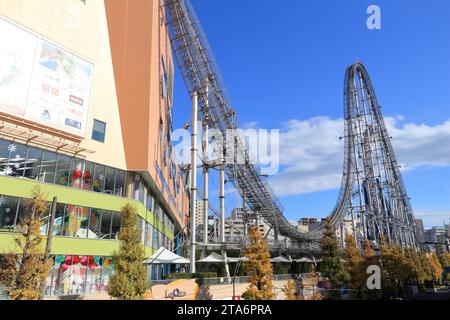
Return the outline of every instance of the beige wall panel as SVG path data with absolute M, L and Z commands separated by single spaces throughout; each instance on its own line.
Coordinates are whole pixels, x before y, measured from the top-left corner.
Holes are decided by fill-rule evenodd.
M 90 62 L 94 64 L 94 70 L 87 125 L 84 139 L 80 146 L 96 151 L 90 156 L 86 159 L 122 169 L 126 169 L 125 157 L 123 147 L 122 130 L 120 124 L 119 112 L 112 63 L 105 10 L 103 1 L 98 0 L 83 2 L 79 0 L 0 0 L 0 15 L 56 44 Z M 107 123 L 105 144 L 91 140 L 92 127 L 94 118 Z

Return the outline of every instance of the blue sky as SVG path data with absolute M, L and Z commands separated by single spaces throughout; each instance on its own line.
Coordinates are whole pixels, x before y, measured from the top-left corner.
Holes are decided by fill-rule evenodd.
M 371 77 L 390 130 L 398 159 L 406 169 L 403 174 L 407 190 L 417 217 L 423 218 L 427 226 L 435 225 L 450 217 L 450 0 L 421 0 L 357 1 L 353 0 L 325 1 L 286 0 L 281 2 L 265 0 L 237 0 L 217 1 L 191 0 L 215 55 L 240 123 L 268 129 L 277 129 L 294 140 L 294 149 L 287 144 L 281 147 L 282 173 L 270 179 L 283 204 L 287 218 L 295 220 L 301 217 L 325 217 L 333 207 L 337 198 L 342 160 L 343 145 L 338 142 L 343 112 L 343 84 L 345 68 L 359 59 L 365 64 Z M 174 104 L 175 128 L 179 127 L 190 118 L 189 102 L 185 87 L 178 75 L 176 79 Z M 381 7 L 381 30 L 370 30 L 366 28 L 367 8 L 371 3 Z M 324 164 L 306 173 L 300 166 L 309 162 Z M 299 151 L 314 155 L 306 158 L 299 155 L 296 165 L 292 160 Z M 237 200 L 229 199 L 226 206 L 230 210 Z M 319 187 L 310 185 L 318 180 Z

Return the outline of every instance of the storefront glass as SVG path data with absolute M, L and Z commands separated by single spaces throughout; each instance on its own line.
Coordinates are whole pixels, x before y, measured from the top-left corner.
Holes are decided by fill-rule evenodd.
M 0 175 L 23 177 L 43 182 L 68 186 L 74 188 L 106 193 L 119 196 L 125 196 L 124 188 L 125 184 L 125 171 L 105 166 L 81 159 L 59 154 L 33 147 L 0 139 Z
M 46 295 L 73 295 L 91 293 L 101 293 L 105 292 L 110 278 L 114 271 L 114 261 L 112 257 L 92 256 L 55 256 L 53 265 L 50 273 L 46 280 Z

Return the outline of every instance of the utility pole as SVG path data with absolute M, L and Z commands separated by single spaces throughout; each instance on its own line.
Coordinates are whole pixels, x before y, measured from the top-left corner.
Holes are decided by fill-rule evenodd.
M 191 246 L 190 269 L 191 274 L 196 272 L 196 268 L 195 264 L 196 260 L 196 205 L 197 183 L 196 179 L 197 167 L 197 130 L 198 108 L 198 101 L 197 92 L 194 92 L 192 98 L 192 117 L 191 140 L 191 184 L 190 189 L 191 213 L 191 217 L 190 221 L 191 225 Z
M 225 151 L 226 153 L 225 147 L 223 147 L 222 154 L 222 159 L 219 171 L 220 189 L 220 193 L 219 197 L 220 201 L 220 241 L 223 247 L 225 244 Z M 225 269 L 227 277 L 230 281 L 230 275 L 228 263 L 226 250 L 222 249 L 221 252 L 225 265 Z
M 47 236 L 45 254 L 45 262 L 47 262 L 50 258 L 51 250 L 53 235 L 53 229 L 56 212 L 57 202 L 57 197 L 53 197 L 53 199 L 51 207 L 49 221 L 48 225 Z M 45 294 L 46 285 L 45 278 L 41 284 L 41 288 L 40 299 L 41 300 L 44 298 Z
M 204 131 L 203 136 L 204 140 L 203 145 L 203 187 L 204 191 L 203 204 L 203 210 L 204 214 L 203 221 L 203 241 L 204 245 L 208 245 L 208 219 L 209 197 L 209 188 L 208 184 L 209 176 L 209 170 L 207 160 L 208 162 L 208 146 L 209 132 L 208 124 L 204 123 L 203 127 Z
M 219 197 L 220 205 L 220 241 L 222 244 L 225 243 L 225 185 L 225 171 L 224 173 L 225 167 L 225 150 L 223 150 L 222 153 L 222 160 L 220 166 L 219 172 L 220 188 L 220 193 Z
M 245 192 L 243 192 L 242 199 L 242 215 L 244 226 L 243 233 L 244 242 L 244 246 L 248 245 L 247 244 L 248 230 L 248 222 L 246 208 L 246 197 Z

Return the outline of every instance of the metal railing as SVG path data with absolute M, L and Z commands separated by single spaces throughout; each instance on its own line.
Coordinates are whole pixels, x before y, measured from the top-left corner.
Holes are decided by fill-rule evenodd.
M 182 280 L 197 280 L 201 281 L 203 285 L 229 285 L 233 283 L 233 278 L 221 277 L 217 277 L 213 278 L 206 278 L 198 279 L 200 278 L 186 279 L 176 279 L 154 280 L 151 281 L 151 286 L 158 285 L 167 285 L 175 281 Z M 272 276 L 272 281 L 281 281 L 290 279 L 294 279 L 300 277 L 303 279 L 309 279 L 311 274 L 305 273 L 302 274 L 277 274 Z M 234 284 L 248 283 L 250 279 L 250 276 L 238 276 L 234 278 Z

